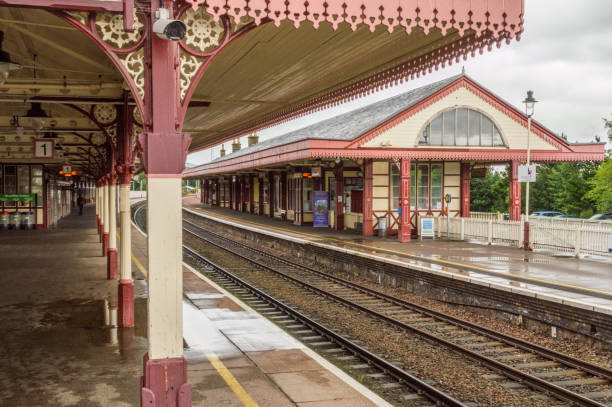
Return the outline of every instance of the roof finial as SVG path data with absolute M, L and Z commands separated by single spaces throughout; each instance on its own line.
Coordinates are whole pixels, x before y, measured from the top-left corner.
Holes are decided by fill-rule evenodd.
M 465 65 L 463 65 L 462 68 L 461 74 L 464 75 L 465 75 Z

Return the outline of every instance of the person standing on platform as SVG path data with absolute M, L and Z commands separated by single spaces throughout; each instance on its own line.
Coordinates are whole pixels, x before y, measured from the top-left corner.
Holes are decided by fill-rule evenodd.
M 80 194 L 77 200 L 77 204 L 79 208 L 79 216 L 82 216 L 83 212 L 83 205 L 84 207 L 85 201 L 84 199 Z

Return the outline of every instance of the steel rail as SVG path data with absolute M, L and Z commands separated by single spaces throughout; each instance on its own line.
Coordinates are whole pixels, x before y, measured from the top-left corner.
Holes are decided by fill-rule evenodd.
M 230 240 L 213 232 L 207 231 L 209 233 L 238 245 L 245 249 L 281 262 L 289 266 L 301 269 L 321 277 L 394 304 L 465 329 L 541 356 L 564 364 L 602 378 L 612 382 L 612 371 L 601 366 L 582 361 L 535 344 L 530 343 L 515 337 L 480 326 L 472 323 L 422 306 L 411 302 L 394 297 L 326 273 L 317 270 L 304 265 L 298 264 L 266 252 L 261 251 L 242 243 Z M 197 224 L 184 220 L 182 221 L 201 229 Z
M 241 279 L 223 267 L 202 256 L 193 249 L 183 244 L 183 249 L 199 261 L 209 265 L 215 270 L 231 280 L 235 284 L 240 286 L 248 290 L 256 296 L 262 299 L 296 320 L 325 336 L 343 348 L 360 357 L 375 367 L 393 377 L 397 380 L 405 384 L 413 390 L 433 401 L 451 407 L 468 407 L 465 404 L 457 400 L 378 356 L 320 324 L 247 282 Z
M 256 265 L 261 268 L 282 276 L 286 279 L 309 290 L 333 299 L 338 302 L 394 325 L 436 342 L 465 355 L 475 361 L 482 363 L 492 369 L 514 380 L 525 384 L 538 391 L 555 395 L 562 400 L 584 406 L 605 407 L 605 405 L 535 376 L 529 374 L 468 349 L 447 340 L 388 316 L 382 314 L 319 288 L 274 269 L 267 265 L 249 258 L 226 247 L 218 244 L 185 228 L 184 230 L 193 235 Z M 237 245 L 241 244 L 206 230 L 205 232 Z M 189 221 L 183 221 L 201 230 L 205 230 Z M 290 262 L 283 261 L 283 263 L 296 266 Z M 250 248 L 253 252 L 258 250 Z

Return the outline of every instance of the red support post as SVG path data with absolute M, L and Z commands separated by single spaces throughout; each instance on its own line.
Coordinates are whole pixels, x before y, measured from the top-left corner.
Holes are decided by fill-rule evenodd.
M 461 181 L 461 217 L 470 217 L 470 205 L 471 201 L 470 192 L 471 168 L 470 163 L 461 163 L 460 173 Z
M 271 173 L 268 175 L 269 193 L 268 201 L 269 207 L 269 217 L 272 218 L 274 217 L 274 207 L 275 187 L 274 177 Z
M 151 13 L 145 17 L 149 35 L 144 46 L 145 111 L 143 115 L 145 132 L 138 137 L 142 153 L 142 162 L 148 178 L 148 197 L 147 208 L 149 216 L 162 212 L 164 184 L 171 194 L 180 194 L 180 182 L 169 183 L 170 179 L 181 180 L 191 138 L 181 132 L 183 117 L 179 114 L 181 110 L 179 46 L 177 42 L 162 39 L 151 32 L 155 14 L 160 5 L 170 9 L 170 18 L 174 18 L 172 0 L 163 0 L 159 2 L 151 2 Z M 163 226 L 154 231 L 150 229 L 147 239 L 149 265 L 148 304 L 148 352 L 143 359 L 143 375 L 141 379 L 140 404 L 149 407 L 191 407 L 191 387 L 187 380 L 187 361 L 182 355 L 182 343 L 168 338 L 182 337 L 182 318 L 176 305 L 182 299 L 182 259 L 174 253 L 180 252 L 180 238 L 169 243 L 174 247 L 168 247 L 169 256 L 152 248 L 160 247 L 167 238 L 164 230 L 170 227 L 159 221 Z M 180 198 L 175 201 L 168 201 L 170 216 L 174 217 L 180 213 Z M 162 307 L 166 303 L 171 303 L 171 307 Z M 150 329 L 154 323 L 156 329 Z M 176 233 L 174 228 L 169 233 Z
M 106 234 L 105 238 L 107 245 L 107 280 L 117 280 L 118 276 L 118 251 L 116 247 L 108 247 L 109 243 L 110 235 Z M 108 179 L 109 189 L 110 191 L 110 185 L 116 185 L 118 178 L 117 173 L 113 171 L 108 175 Z M 117 214 L 112 214 L 109 210 L 110 216 L 116 216 Z
M 411 238 L 411 225 L 410 220 L 411 216 L 410 209 L 410 174 L 411 166 L 410 159 L 401 159 L 400 164 L 400 206 L 401 210 L 399 230 L 398 237 L 400 242 L 410 242 Z
M 109 233 L 104 231 L 104 225 L 102 222 L 101 227 L 101 236 L 100 234 L 102 245 L 102 256 L 105 257 L 107 256 L 109 243 Z M 103 178 L 102 186 L 105 187 L 108 185 L 108 175 L 105 175 Z M 108 194 L 103 194 L 103 199 L 107 200 L 103 205 L 103 208 L 108 206 Z M 108 223 L 108 218 L 107 221 Z
M 230 175 L 229 186 L 229 205 L 230 209 L 234 209 L 235 205 L 234 201 L 235 195 L 234 191 L 235 187 L 234 177 Z M 219 203 L 220 194 L 219 185 L 218 183 L 217 194 L 217 199 Z
M 335 230 L 343 230 L 344 228 L 344 171 L 342 162 L 341 162 L 335 166 L 335 175 L 336 189 L 335 194 L 336 198 L 335 209 L 335 214 L 336 218 L 335 225 Z
M 249 175 L 249 201 L 250 205 L 249 212 L 253 215 L 255 211 L 254 196 L 254 180 L 252 175 Z
M 510 199 L 509 208 L 510 220 L 517 221 L 521 221 L 521 184 L 518 180 L 518 173 L 519 161 L 515 160 L 511 162 L 510 175 L 510 186 L 509 184 L 510 192 Z
M 247 199 L 246 188 L 246 179 L 244 175 L 240 177 L 241 181 L 240 182 L 241 204 L 240 211 L 242 212 L 246 212 Z
M 259 188 L 258 196 L 259 194 L 258 203 L 258 208 L 259 212 L 258 215 L 263 217 L 264 213 L 264 178 L 260 177 L 258 179 L 258 190 Z
M 373 228 L 373 179 L 373 159 L 366 159 L 364 165 L 364 171 L 363 214 L 363 236 L 373 236 L 374 233 Z
M 280 176 L 280 182 L 279 180 L 280 190 L 280 201 L 281 217 L 282 221 L 287 219 L 287 174 L 284 170 Z

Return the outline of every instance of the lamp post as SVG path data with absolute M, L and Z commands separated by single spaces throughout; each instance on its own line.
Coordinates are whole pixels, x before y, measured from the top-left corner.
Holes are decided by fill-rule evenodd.
M 534 107 L 537 102 L 533 96 L 533 91 L 529 90 L 526 98 L 523 102 L 526 108 L 526 113 L 528 121 L 527 128 L 527 165 L 528 171 L 531 163 L 530 158 L 530 144 L 531 124 L 532 116 L 534 112 Z M 529 208 L 530 188 L 530 184 L 529 179 L 526 185 L 526 197 L 524 231 L 524 249 L 530 249 L 529 228 Z

